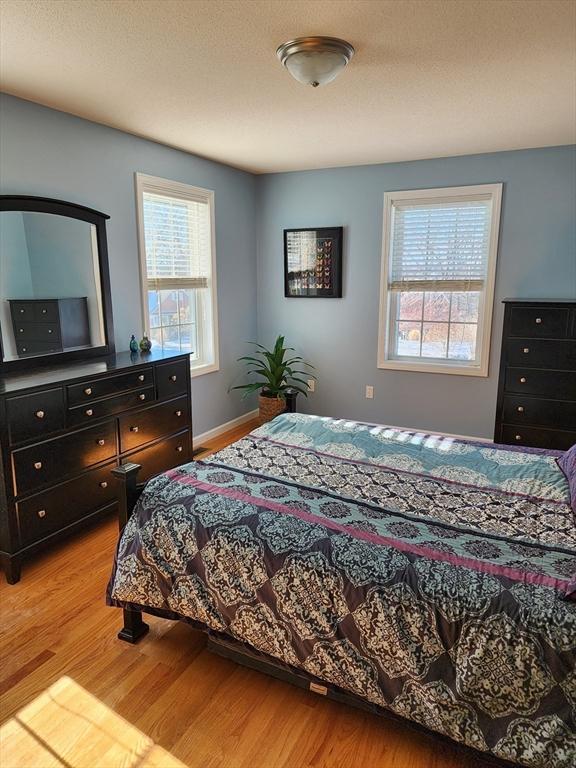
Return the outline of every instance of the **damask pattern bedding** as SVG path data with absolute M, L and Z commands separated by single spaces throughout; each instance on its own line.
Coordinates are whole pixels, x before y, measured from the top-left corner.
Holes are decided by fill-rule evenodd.
M 291 666 L 475 748 L 532 768 L 574 768 L 576 764 L 576 601 L 576 532 L 566 482 L 553 453 L 468 442 L 333 419 L 285 414 L 204 462 L 194 462 L 155 478 L 147 486 L 121 537 L 107 598 L 110 605 L 141 608 L 161 616 L 184 619 L 232 637 Z

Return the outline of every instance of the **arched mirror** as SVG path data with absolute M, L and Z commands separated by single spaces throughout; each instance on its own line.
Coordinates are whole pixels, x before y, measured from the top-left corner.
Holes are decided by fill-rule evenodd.
M 0 196 L 0 371 L 29 370 L 43 364 L 78 360 L 114 352 L 113 328 L 106 234 L 107 215 L 73 203 L 31 196 Z

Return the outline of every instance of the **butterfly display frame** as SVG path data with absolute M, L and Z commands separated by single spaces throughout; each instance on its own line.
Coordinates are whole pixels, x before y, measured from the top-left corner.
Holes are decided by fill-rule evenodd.
M 342 253 L 343 227 L 311 227 L 313 228 L 284 229 L 284 296 L 290 298 L 342 298 Z

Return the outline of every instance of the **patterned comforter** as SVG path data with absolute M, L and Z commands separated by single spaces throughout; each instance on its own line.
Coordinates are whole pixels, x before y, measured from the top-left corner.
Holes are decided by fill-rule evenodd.
M 576 526 L 568 500 L 568 485 L 551 452 L 468 442 L 371 425 L 287 413 L 204 462 L 194 462 L 155 478 L 147 486 L 121 537 L 107 598 L 110 605 L 141 608 L 157 615 L 187 620 L 235 638 L 272 657 L 472 747 L 532 768 L 574 768 L 576 764 L 576 561 Z

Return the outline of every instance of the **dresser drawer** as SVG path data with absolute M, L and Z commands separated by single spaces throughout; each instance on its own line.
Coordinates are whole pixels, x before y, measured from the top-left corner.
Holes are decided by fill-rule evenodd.
M 507 364 L 512 366 L 545 368 L 576 371 L 576 341 L 568 340 L 549 340 L 521 338 L 508 340 L 505 347 Z
M 138 481 L 142 482 L 169 469 L 191 461 L 191 438 L 190 429 L 142 450 L 138 451 L 123 459 L 121 463 L 139 463 L 142 467 L 138 475 Z
M 156 369 L 156 376 L 158 399 L 161 400 L 168 399 L 187 392 L 187 386 L 190 375 L 190 368 L 187 360 L 182 360 L 158 365 Z
M 35 319 L 35 301 L 23 301 L 10 301 L 10 310 L 14 326 L 15 325 L 20 322 L 33 322 Z
M 27 301 L 10 301 L 11 313 L 15 325 L 21 322 L 59 323 L 59 312 L 57 300 L 37 300 Z
M 124 452 L 145 444 L 163 436 L 176 432 L 188 424 L 190 408 L 187 395 L 168 402 L 158 404 L 143 410 L 122 416 L 119 420 L 120 428 L 120 451 Z
M 16 323 L 14 330 L 17 343 L 30 341 L 39 342 L 51 342 L 55 343 L 60 341 L 60 331 L 58 323 L 44 323 L 39 322 L 35 323 Z
M 117 448 L 116 433 L 116 425 L 114 420 L 88 429 L 79 430 L 67 435 L 14 451 L 12 455 L 15 495 L 21 495 L 44 485 L 57 482 L 61 478 L 77 473 L 90 466 L 115 456 Z
M 63 429 L 65 425 L 65 412 L 63 398 L 63 391 L 60 387 L 37 393 L 7 399 L 7 418 L 10 443 L 15 444 L 32 438 L 41 439 L 46 435 Z
M 125 374 L 98 379 L 68 386 L 67 389 L 68 403 L 70 407 L 83 404 L 100 398 L 107 397 L 120 393 L 153 385 L 154 381 L 152 366 Z
M 74 479 L 16 504 L 21 546 L 25 547 L 50 535 L 94 512 L 114 502 L 117 497 L 117 486 L 111 475 L 111 470 L 116 466 L 116 462 L 112 462 L 102 467 L 88 472 Z
M 39 300 L 34 302 L 34 315 L 36 322 L 46 322 L 59 323 L 59 310 L 58 301 L 54 300 L 49 300 L 41 301 Z
M 570 316 L 570 309 L 561 307 L 541 307 L 512 307 L 510 315 L 510 335 L 532 338 L 564 338 L 568 336 Z
M 74 425 L 87 424 L 96 420 L 136 407 L 144 405 L 155 400 L 154 387 L 146 387 L 119 395 L 72 408 L 68 409 L 67 421 L 69 425 Z
M 566 450 L 576 443 L 576 431 L 565 431 L 541 428 L 504 424 L 502 428 L 502 441 L 506 444 L 511 444 L 560 450 Z
M 576 400 L 572 402 L 511 395 L 505 395 L 504 400 L 503 421 L 509 424 L 520 424 L 550 427 L 563 430 L 576 430 Z
M 540 395 L 549 399 L 576 400 L 576 372 L 561 371 L 511 367 L 506 369 L 505 386 L 505 392 L 512 393 Z
M 52 341 L 17 341 L 17 351 L 19 356 L 45 354 L 53 352 L 58 352 L 62 351 L 62 344 L 58 338 Z

